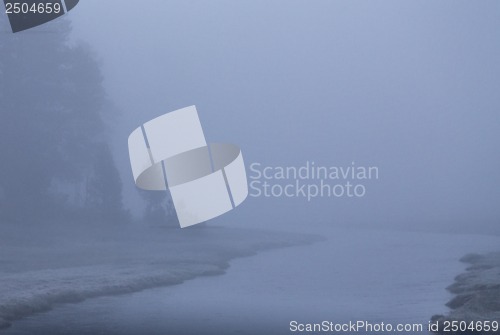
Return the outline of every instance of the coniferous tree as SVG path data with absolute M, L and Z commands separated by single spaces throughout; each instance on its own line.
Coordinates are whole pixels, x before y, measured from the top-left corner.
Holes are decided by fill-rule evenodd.
M 140 192 L 145 201 L 146 205 L 144 210 L 143 217 L 145 223 L 158 226 L 173 227 L 178 227 L 178 222 L 173 203 L 170 196 L 167 192 L 153 191 L 141 191 Z
M 121 183 L 107 143 L 105 133 L 106 127 L 102 118 L 107 100 L 102 84 L 103 79 L 99 67 L 87 48 L 80 45 L 71 45 L 68 40 L 71 29 L 68 20 L 58 19 L 39 27 L 16 34 L 11 33 L 6 21 L 0 22 L 0 126 L 0 216 L 15 219 L 36 217 L 53 218 L 64 216 L 81 216 L 83 212 L 108 219 L 122 215 Z

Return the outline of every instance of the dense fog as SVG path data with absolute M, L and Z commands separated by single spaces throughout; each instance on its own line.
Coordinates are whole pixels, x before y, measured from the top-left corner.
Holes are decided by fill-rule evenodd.
M 497 107 L 499 41 L 495 36 L 498 4 L 490 0 L 478 6 L 469 2 L 339 2 L 323 1 L 305 2 L 159 1 L 137 2 L 87 0 L 63 19 L 13 36 L 3 24 L 2 104 L 16 103 L 10 115 L 4 108 L 3 121 L 10 126 L 2 133 L 5 156 L 16 155 L 3 165 L 1 194 L 15 206 L 47 206 L 33 199 L 50 188 L 65 188 L 60 182 L 81 183 L 95 156 L 103 166 L 112 154 L 116 165 L 107 169 L 108 193 L 114 207 L 119 206 L 118 193 L 123 190 L 124 210 L 139 218 L 147 206 L 170 208 L 162 195 L 139 192 L 132 181 L 126 142 L 131 131 L 144 122 L 175 109 L 196 104 L 209 142 L 230 142 L 241 146 L 247 167 L 256 162 L 262 166 L 301 167 L 308 163 L 329 167 L 370 166 L 379 168 L 378 180 L 369 182 L 363 198 L 318 197 L 310 201 L 297 197 L 250 197 L 240 209 L 214 221 L 250 226 L 301 228 L 317 224 L 445 230 L 456 228 L 488 230 L 498 224 L 499 156 L 495 154 L 500 125 Z M 28 73 L 42 80 L 58 82 L 51 87 L 32 79 L 27 84 L 21 81 Z M 42 172 L 49 156 L 55 171 Z M 62 93 L 46 101 L 51 89 Z M 120 186 L 114 177 L 113 167 L 119 170 Z M 44 111 L 57 103 L 61 111 Z M 34 133 L 25 128 L 31 124 L 38 126 Z M 91 153 L 86 146 L 102 146 Z M 57 50 L 58 43 L 69 50 Z M 73 97 L 63 94 L 70 89 Z
M 249 198 L 241 208 L 217 222 L 235 222 L 246 227 L 306 227 L 320 224 L 441 230 L 457 229 L 482 230 L 497 227 L 500 210 L 498 206 L 500 156 L 496 154 L 500 131 L 498 88 L 500 44 L 496 36 L 499 4 L 491 0 L 478 4 L 466 1 L 446 2 L 288 1 L 149 1 L 139 4 L 135 2 L 86 0 L 70 17 L 73 24 L 73 39 L 86 41 L 95 52 L 102 67 L 105 88 L 121 115 L 113 121 L 113 149 L 123 181 L 126 206 L 134 211 L 138 210 L 136 191 L 130 178 L 125 142 L 129 132 L 144 121 L 184 106 L 197 105 L 208 141 L 233 142 L 241 147 L 248 167 L 255 162 L 268 166 L 303 166 L 307 161 L 326 166 L 378 166 L 379 180 L 370 184 L 363 199 L 318 198 L 308 202 L 301 198 Z
M 182 283 L 193 278 L 224 273 L 233 258 L 253 255 L 257 250 L 315 244 L 257 261 L 253 269 L 264 266 L 263 281 L 281 293 L 271 314 L 286 323 L 291 306 L 304 302 L 295 312 L 298 316 L 324 294 L 323 310 L 345 311 L 342 317 L 376 315 L 367 307 L 381 303 L 381 311 L 399 321 L 413 312 L 392 304 L 390 289 L 399 288 L 406 306 L 418 306 L 420 322 L 446 301 L 445 287 L 461 268 L 453 262 L 467 252 L 490 252 L 498 243 L 497 238 L 457 234 L 499 234 L 500 156 L 497 149 L 500 139 L 500 41 L 498 37 L 499 1 L 414 1 L 184 0 L 166 1 L 82 0 L 71 12 L 42 26 L 12 34 L 5 13 L 0 13 L 0 284 L 0 329 L 35 311 L 46 311 L 55 304 Z M 132 177 L 127 140 L 133 130 L 160 115 L 195 104 L 208 143 L 231 143 L 241 147 L 250 189 L 249 197 L 236 209 L 196 227 L 180 229 L 169 193 L 138 190 Z M 222 310 L 230 315 L 240 280 L 251 267 L 239 266 L 225 281 L 235 294 L 220 295 L 229 299 Z M 255 294 L 252 313 L 271 300 L 260 291 Z M 156 306 L 149 300 L 140 298 L 138 306 Z M 194 284 L 192 298 L 203 285 Z M 429 262 L 433 272 L 421 271 Z M 340 278 L 335 286 L 330 278 Z M 409 276 L 416 269 L 420 276 Z

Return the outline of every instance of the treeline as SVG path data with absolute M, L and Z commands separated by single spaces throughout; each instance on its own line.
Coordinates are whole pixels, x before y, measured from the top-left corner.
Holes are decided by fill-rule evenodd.
M 89 219 L 127 219 L 129 215 L 123 208 L 122 199 L 121 181 L 106 138 L 106 126 L 103 118 L 108 102 L 102 85 L 103 79 L 98 65 L 85 46 L 69 44 L 70 22 L 61 19 L 25 32 L 12 34 L 7 22 L 0 21 L 0 217 L 7 220 L 80 218 Z

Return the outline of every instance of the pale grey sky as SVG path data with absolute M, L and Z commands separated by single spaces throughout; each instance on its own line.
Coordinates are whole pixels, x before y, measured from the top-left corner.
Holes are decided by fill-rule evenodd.
M 364 199 L 319 199 L 309 202 L 299 199 L 250 198 L 237 210 L 221 218 L 216 222 L 238 221 L 241 226 L 296 227 L 324 224 L 333 225 L 358 225 L 447 229 L 454 226 L 475 229 L 497 225 L 500 217 L 499 195 L 500 85 L 500 42 L 497 29 L 500 16 L 500 3 L 493 1 L 286 1 L 282 0 L 236 1 L 163 1 L 83 0 L 69 15 L 74 24 L 74 36 L 91 45 L 103 67 L 108 94 L 123 114 L 116 123 L 115 146 L 130 209 L 136 207 L 135 188 L 128 164 L 126 142 L 128 134 L 140 124 L 158 115 L 193 104 L 197 105 L 208 141 L 235 143 L 241 147 L 247 166 L 254 162 L 271 165 L 298 165 L 310 161 L 325 165 L 374 165 L 380 168 L 380 180 L 369 187 Z

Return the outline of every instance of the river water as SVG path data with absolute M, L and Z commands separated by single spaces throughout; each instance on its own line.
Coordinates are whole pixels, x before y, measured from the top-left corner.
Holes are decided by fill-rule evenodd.
M 343 231 L 328 233 L 326 241 L 311 245 L 263 252 L 251 257 L 234 260 L 225 275 L 198 278 L 179 285 L 147 290 L 131 294 L 90 299 L 80 303 L 60 305 L 48 312 L 34 315 L 16 322 L 1 334 L 153 334 L 292 334 L 289 322 L 312 323 L 326 320 L 338 323 L 364 321 L 372 323 L 420 323 L 426 326 L 432 314 L 446 313 L 445 303 L 452 297 L 445 289 L 466 266 L 457 260 L 466 253 L 496 251 L 500 248 L 500 238 L 493 236 L 418 233 L 412 232 L 380 232 L 366 231 Z

